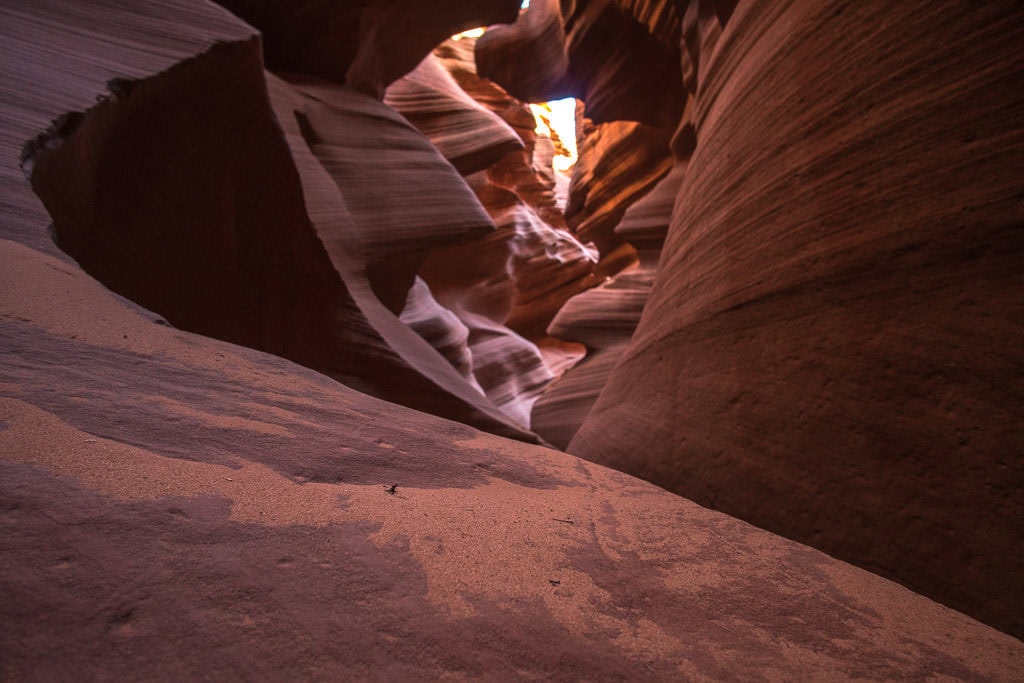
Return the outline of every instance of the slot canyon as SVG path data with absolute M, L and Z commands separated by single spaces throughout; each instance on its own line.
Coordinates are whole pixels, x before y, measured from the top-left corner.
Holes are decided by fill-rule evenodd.
M 1024 8 L 1019 1 L 911 0 L 455 0 L 0 0 L 0 107 L 0 680 L 971 680 L 1024 681 L 1024 74 Z

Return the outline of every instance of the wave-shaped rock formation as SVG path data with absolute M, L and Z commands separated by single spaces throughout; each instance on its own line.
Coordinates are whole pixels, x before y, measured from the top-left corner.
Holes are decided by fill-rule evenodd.
M 678 131 L 673 147 L 694 147 L 675 205 L 653 291 L 636 332 L 568 449 L 871 569 L 1014 633 L 1024 633 L 1024 555 L 1011 549 L 1024 547 L 1024 347 L 1022 191 L 1024 174 L 1024 54 L 1019 49 L 1024 23 L 1019 3 L 906 3 L 790 2 L 688 3 L 678 29 L 683 82 L 692 99 L 692 131 Z M 634 24 L 667 9 L 664 2 L 616 2 Z M 538 78 L 509 63 L 493 72 L 501 82 Z M 530 39 L 528 21 L 493 40 Z
M 556 0 L 543 0 L 530 4 L 514 25 L 493 27 L 480 38 L 474 51 L 480 74 L 499 83 L 513 95 L 532 102 L 571 96 L 586 100 L 586 116 L 578 127 L 580 158 L 574 170 L 565 220 L 581 240 L 593 243 L 600 249 L 609 274 L 621 269 L 629 260 L 629 252 L 612 233 L 627 206 L 649 190 L 673 165 L 667 144 L 682 114 L 685 97 L 680 70 L 679 21 L 672 22 L 674 7 L 665 3 L 655 11 L 633 12 L 612 2 L 574 3 L 564 11 Z
M 572 96 L 586 101 L 588 116 L 597 123 L 630 119 L 654 126 L 675 125 L 685 103 L 678 38 L 679 22 L 674 20 L 674 3 L 636 3 L 657 5 L 655 12 L 646 12 L 629 2 L 561 2 L 557 0 L 540 0 L 531 3 L 515 24 L 493 28 L 479 40 L 476 51 L 479 73 L 501 84 L 512 95 L 526 101 L 545 101 Z
M 59 244 L 91 273 L 119 293 L 160 313 L 175 326 L 281 355 L 375 395 L 499 433 L 533 441 L 527 418 L 503 405 L 523 400 L 514 390 L 498 406 L 399 319 L 422 260 L 432 249 L 494 231 L 496 227 L 467 184 L 433 144 L 387 105 L 348 86 L 314 75 L 289 72 L 265 85 L 262 71 L 243 61 L 248 57 L 225 50 L 208 58 L 224 60 L 220 69 L 187 63 L 151 81 L 118 81 L 114 94 L 96 106 L 73 135 L 57 134 L 34 158 L 33 185 L 50 208 Z M 522 145 L 507 125 L 500 131 L 483 130 L 493 158 Z M 537 391 L 550 377 L 537 352 Z M 211 103 L 202 117 L 195 117 L 193 100 Z M 494 380 L 505 384 L 514 367 Z M 187 96 L 171 94 L 176 83 Z
M 669 148 L 674 129 L 670 127 L 657 128 L 629 121 L 610 122 L 597 125 L 584 117 L 580 127 L 580 159 L 574 168 L 566 212 L 566 222 L 580 239 L 594 243 L 601 250 L 603 268 L 609 275 L 619 271 L 635 258 L 635 252 L 614 232 L 628 207 L 653 189 L 657 182 L 668 173 L 674 163 Z
M 547 387 L 532 411 L 531 428 L 553 445 L 565 449 L 579 429 L 632 337 L 652 288 L 662 247 L 674 204 L 686 167 L 685 162 L 681 162 L 643 198 L 630 206 L 615 231 L 636 255 L 637 264 L 596 287 L 574 297 L 563 306 L 548 328 L 553 337 L 584 344 L 588 351 L 585 359 Z
M 458 242 L 496 234 L 488 196 L 497 187 L 531 208 L 535 203 L 480 170 L 466 180 L 423 135 L 374 95 L 420 62 L 446 31 L 480 20 L 480 8 L 508 11 L 507 3 L 449 3 L 419 23 L 414 2 L 248 3 L 281 19 L 285 34 L 264 33 L 218 6 L 201 0 L 37 0 L 0 3 L 0 207 L 0 679 L 9 680 L 134 679 L 566 679 L 946 679 L 1016 681 L 1024 677 L 1024 643 L 895 583 L 629 476 L 568 454 L 487 433 L 365 394 L 397 395 L 495 430 L 530 437 L 475 388 L 473 333 L 458 305 L 495 323 L 486 302 L 509 306 L 507 293 L 452 286 L 452 312 L 431 277 Z M 636 357 L 677 256 L 679 202 L 651 301 L 610 387 Z M 767 31 L 741 3 L 719 43 L 728 47 L 733 22 L 759 30 L 735 38 L 763 50 L 788 32 Z M 775 112 L 771 79 L 751 116 Z M 687 197 L 702 156 L 696 149 L 679 197 Z M 333 41 L 338 49 L 319 74 L 317 50 Z M 344 17 L 356 5 L 368 15 L 353 25 Z M 612 445 L 626 423 L 606 424 Z M 374 231 L 376 212 L 394 240 Z M 697 118 L 698 138 L 716 119 Z
M 431 296 L 441 303 L 439 312 L 452 311 L 468 332 L 467 345 L 474 379 L 483 392 L 518 424 L 529 428 L 533 403 L 557 372 L 577 359 L 581 353 L 566 350 L 564 342 L 548 337 L 546 330 L 554 315 L 569 298 L 592 285 L 595 254 L 566 231 L 562 213 L 557 209 L 551 165 L 552 139 L 534 134 L 535 121 L 527 106 L 476 74 L 471 36 L 448 41 L 387 90 L 384 100 L 421 129 L 466 178 L 497 229 L 457 245 L 433 249 L 420 272 Z M 450 335 L 434 336 L 445 341 Z

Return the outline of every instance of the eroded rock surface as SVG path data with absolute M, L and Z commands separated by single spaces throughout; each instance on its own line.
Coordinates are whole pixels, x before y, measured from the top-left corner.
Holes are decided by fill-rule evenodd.
M 513 420 L 398 318 L 425 255 L 433 248 L 495 231 L 493 222 L 459 174 L 421 133 L 386 105 L 347 86 L 313 76 L 290 73 L 287 80 L 265 78 L 256 40 L 219 47 L 155 76 L 130 83 L 94 107 L 61 140 L 52 135 L 32 157 L 34 188 L 50 208 L 58 243 L 96 277 L 120 293 L 161 314 L 175 326 L 281 355 L 380 397 L 511 436 L 535 441 L 526 421 Z M 195 116 L 195 101 L 207 107 L 203 117 Z
M 398 355 L 406 346 L 376 346 L 373 338 L 429 349 L 378 298 L 360 261 L 350 258 L 345 189 L 312 149 L 348 98 L 376 108 L 353 91 L 303 89 L 262 72 L 253 30 L 205 1 L 40 0 L 0 5 L 5 65 L 0 74 L 0 202 L 0 595 L 0 677 L 7 679 L 339 678 L 434 681 L 441 678 L 726 679 L 756 674 L 775 679 L 908 679 L 1021 680 L 1024 644 L 887 580 L 632 478 L 566 454 L 506 439 L 368 396 L 275 355 L 181 330 L 103 287 L 51 243 L 45 227 L 51 220 L 16 162 L 23 145 L 65 112 L 86 111 L 115 77 L 121 97 L 39 141 L 54 153 L 107 149 L 132 162 L 129 147 L 83 145 L 108 130 L 137 130 L 135 156 L 175 154 L 222 169 L 189 169 L 213 180 L 186 197 L 173 182 L 162 205 L 145 184 L 131 186 L 143 195 L 99 202 L 79 219 L 159 205 L 170 213 L 140 225 L 139 238 L 178 217 L 196 219 L 216 237 L 272 235 L 267 218 L 234 224 L 237 207 L 208 199 L 233 196 L 279 209 L 296 242 L 282 240 L 280 271 L 317 293 L 303 278 L 315 276 L 341 298 L 331 305 L 358 309 L 366 321 L 367 350 Z M 141 113 L 169 124 L 185 102 L 202 111 L 208 149 L 155 146 Z M 219 152 L 250 133 L 268 147 L 253 169 Z M 244 179 L 280 173 L 263 198 L 242 193 Z M 75 169 L 87 180 L 117 181 L 87 173 L 106 157 L 83 155 Z M 70 204 L 86 190 L 72 187 L 48 201 Z M 296 257 L 314 257 L 307 272 L 281 266 Z M 238 85 L 261 82 L 262 100 Z M 223 223 L 205 217 L 210 204 L 220 207 Z M 235 100 L 253 107 L 238 121 Z
M 601 251 L 605 273 L 614 274 L 630 263 L 635 255 L 614 232 L 629 206 L 652 190 L 656 184 L 673 166 L 670 143 L 675 126 L 657 128 L 629 121 L 619 121 L 596 125 L 584 118 L 580 127 L 580 160 L 574 169 L 566 213 L 566 221 L 581 240 L 595 243 Z
M 551 167 L 552 139 L 535 133 L 535 121 L 526 104 L 515 99 L 476 73 L 470 36 L 448 41 L 387 91 L 384 99 L 418 126 L 467 177 L 467 181 L 497 229 L 454 245 L 432 249 L 419 273 L 429 288 L 416 296 L 432 296 L 440 305 L 433 308 L 440 317 L 419 327 L 443 344 L 456 328 L 441 336 L 431 330 L 447 324 L 449 310 L 469 332 L 468 345 L 474 379 L 490 399 L 518 424 L 528 428 L 533 403 L 550 381 L 582 354 L 547 334 L 548 324 L 569 298 L 594 284 L 595 253 L 570 234 L 556 202 L 554 173 Z
M 530 4 L 513 25 L 493 28 L 482 37 L 475 48 L 480 75 L 494 80 L 519 99 L 536 102 L 572 96 L 587 101 L 589 117 L 598 122 L 633 120 L 656 126 L 675 125 L 686 100 L 680 70 L 679 42 L 671 34 L 672 27 L 678 33 L 678 22 L 673 22 L 674 8 L 671 3 L 661 3 L 644 17 L 638 18 L 629 4 L 604 1 L 561 3 L 557 0 L 539 0 Z M 649 22 L 670 28 L 668 33 L 650 30 Z
M 796 1 L 738 3 L 722 32 L 706 3 L 691 3 L 684 73 L 695 94 L 695 149 L 678 199 L 654 291 L 635 336 L 569 451 L 630 472 L 667 488 L 885 574 L 1016 634 L 1024 633 L 1021 548 L 1024 543 L 1024 393 L 1022 280 L 1024 144 L 1021 40 L 1024 18 L 1016 3 L 993 3 L 983 8 L 912 2 L 895 5 Z
M 358 0 L 354 2 L 338 2 L 334 0 L 216 0 L 221 4 L 259 30 L 266 48 L 265 52 L 267 67 L 276 72 L 297 72 L 315 76 L 337 83 L 346 83 L 355 89 L 380 98 L 391 83 L 409 72 L 439 43 L 459 31 L 488 24 L 514 21 L 520 5 L 514 0 L 459 0 L 438 5 L 411 0 Z
M 562 307 L 549 328 L 551 336 L 585 345 L 588 351 L 585 359 L 547 387 L 532 411 L 531 428 L 553 445 L 565 449 L 582 424 L 632 337 L 651 292 L 661 251 L 679 188 L 686 170 L 686 161 L 679 161 L 671 173 L 659 182 L 650 193 L 629 207 L 615 231 L 637 255 L 637 264 L 597 287 L 577 295 Z
M 464 175 L 487 169 L 507 154 L 523 149 L 524 144 L 515 130 L 500 117 L 477 103 L 455 80 L 441 60 L 431 53 L 415 69 L 392 84 L 385 93 L 384 101 L 402 114 L 428 137 L 443 155 Z

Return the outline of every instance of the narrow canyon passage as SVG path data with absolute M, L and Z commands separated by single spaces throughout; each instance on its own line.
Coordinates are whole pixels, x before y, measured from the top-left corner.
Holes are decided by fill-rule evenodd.
M 816 113 L 853 94 L 834 86 L 797 118 L 810 131 L 828 120 L 815 145 L 790 146 L 805 130 L 765 118 L 755 130 L 778 129 L 779 154 L 738 152 L 748 113 L 719 92 L 714 60 L 731 12 L 713 3 L 642 19 L 610 4 L 594 14 L 564 14 L 555 2 L 539 2 L 518 10 L 517 21 L 446 37 L 418 62 L 361 61 L 358 49 L 339 83 L 340 64 L 321 61 L 315 32 L 298 53 L 288 43 L 305 18 L 258 3 L 223 3 L 262 30 L 264 79 L 255 42 L 222 45 L 148 79 L 118 81 L 90 112 L 68 116 L 25 148 L 34 188 L 50 210 L 58 244 L 100 281 L 181 328 L 280 355 L 377 397 L 505 436 L 549 444 L 614 467 L 887 575 L 969 611 L 1015 618 L 989 591 L 1021 567 L 1002 551 L 1003 529 L 1018 533 L 1021 431 L 999 406 L 1018 405 L 1019 385 L 995 377 L 1016 367 L 1014 269 L 1022 244 L 1003 218 L 965 223 L 953 217 L 989 211 L 1012 220 L 1014 181 L 1003 159 L 1021 101 L 1007 89 L 1015 67 L 1010 54 L 980 73 L 966 69 L 946 92 L 922 82 L 920 99 L 867 89 L 859 109 Z M 579 96 L 574 162 L 551 126 L 551 98 Z M 960 158 L 931 139 L 956 125 L 939 113 L 951 101 L 962 102 L 972 131 Z M 741 15 L 753 27 L 791 19 L 814 36 L 825 15 L 796 7 L 781 13 L 751 8 Z M 911 43 L 890 58 L 897 78 L 917 78 L 927 46 Z M 968 350 L 979 330 L 958 325 L 960 310 L 991 327 L 989 350 L 979 356 Z M 890 149 L 907 157 L 905 171 L 882 184 L 875 174 Z M 944 152 L 942 169 L 926 172 L 913 152 L 927 146 Z M 589 55 L 615 30 L 617 59 L 595 62 Z M 790 80 L 776 116 L 786 116 L 804 80 Z M 978 184 L 964 184 L 957 169 L 977 157 Z M 970 36 L 991 30 L 983 20 L 956 17 Z M 904 340 L 923 334 L 932 342 L 908 354 Z M 939 66 L 957 61 L 950 49 L 927 57 Z M 908 197 L 945 197 L 931 209 Z M 659 279 L 656 269 L 667 257 L 678 263 Z M 871 26 L 878 18 L 866 12 L 849 20 Z M 979 489 L 989 492 L 985 503 L 966 503 Z M 193 100 L 204 101 L 203 117 L 194 117 Z M 720 119 L 731 141 L 716 139 Z M 782 47 L 764 46 L 767 61 Z M 569 178 L 553 164 L 573 165 Z M 661 253 L 672 231 L 671 256 Z M 733 83 L 754 77 L 737 70 Z
M 637 249 L 614 230 L 629 228 L 622 214 L 670 169 L 669 132 L 630 122 L 593 123 L 579 102 L 582 159 L 577 166 L 576 99 L 527 104 L 478 74 L 473 51 L 484 27 L 452 36 L 384 90 L 382 102 L 314 75 L 282 70 L 270 86 L 271 109 L 257 125 L 258 83 L 226 75 L 243 58 L 213 54 L 141 82 L 119 80 L 94 110 L 33 140 L 23 151 L 35 187 L 54 215 L 56 242 L 104 284 L 166 318 L 173 326 L 282 355 L 379 397 L 502 434 L 567 447 L 635 326 L 651 284 L 658 252 L 650 252 L 638 270 Z M 320 175 L 328 212 L 345 216 L 345 227 L 305 226 L 296 208 L 301 196 L 281 147 L 260 141 L 276 120 L 290 133 L 291 155 L 313 155 L 305 176 Z M 163 93 L 205 78 L 202 89 L 242 94 L 212 107 L 198 124 Z M 667 229 L 671 205 L 661 203 L 656 218 L 655 232 Z M 245 119 L 249 124 L 223 139 L 221 126 Z M 550 383 L 585 358 L 584 367 L 553 388 Z M 209 156 L 233 155 L 234 167 L 215 166 Z M 317 239 L 329 249 L 327 261 L 315 255 Z M 263 197 L 263 203 L 245 202 L 250 191 Z
M 0 591 L 13 597 L 0 611 L 17 628 L 0 637 L 0 678 L 132 675 L 299 678 L 752 679 L 1020 679 L 1024 655 L 1024 474 L 1024 52 L 1024 11 L 1015 2 L 866 4 L 840 0 L 520 1 L 300 0 L 0 1 L 4 106 L 0 272 Z M 67 658 L 42 656 L 65 641 Z

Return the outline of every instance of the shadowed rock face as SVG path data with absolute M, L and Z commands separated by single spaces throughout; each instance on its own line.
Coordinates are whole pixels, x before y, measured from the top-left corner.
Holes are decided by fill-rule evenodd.
M 514 21 L 519 7 L 517 0 L 455 0 L 441 4 L 425 3 L 413 0 L 260 0 L 217 0 L 219 4 L 233 12 L 259 30 L 265 43 L 267 68 L 277 72 L 300 72 L 350 86 L 380 98 L 390 84 L 413 69 L 425 55 L 447 37 L 464 30 L 482 25 Z
M 1024 162 L 1023 16 L 1018 3 L 969 4 L 810 2 L 739 2 L 722 32 L 701 29 L 686 44 L 683 74 L 694 89 L 696 145 L 673 215 L 654 290 L 632 342 L 569 449 L 881 573 L 1017 634 L 1024 633 L 1024 555 L 1011 550 L 1024 546 L 1024 354 L 1023 188 Z
M 496 229 L 461 177 L 429 141 L 386 105 L 350 88 L 310 76 L 290 75 L 291 83 L 264 77 L 257 42 L 219 47 L 156 76 L 136 82 L 94 107 L 74 131 L 53 132 L 32 159 L 34 188 L 50 209 L 59 245 L 93 275 L 118 292 L 164 316 L 175 326 L 280 355 L 375 395 L 512 436 L 536 440 L 524 427 L 516 424 L 398 318 L 423 257 L 432 248 Z M 196 102 L 203 102 L 203 116 L 196 116 Z
M 475 49 L 480 74 L 501 84 L 514 96 L 527 101 L 543 101 L 572 96 L 585 100 L 588 105 L 588 116 L 598 123 L 623 119 L 640 121 L 655 126 L 675 125 L 686 101 L 681 79 L 678 37 L 653 31 L 627 7 L 610 1 L 560 3 L 556 0 L 539 0 L 530 4 L 513 25 L 493 28 L 480 38 Z M 657 23 L 664 16 L 664 27 L 678 31 L 678 24 L 672 21 L 671 3 L 661 3 L 659 9 L 646 18 Z
M 626 250 L 632 258 L 632 252 L 624 249 L 624 240 L 614 233 L 628 206 L 652 190 L 654 186 L 672 167 L 670 144 L 674 126 L 658 128 L 628 121 L 619 121 L 596 125 L 583 118 L 579 143 L 580 159 L 574 168 L 565 220 L 581 240 L 594 242 L 600 250 L 608 273 L 613 274 L 624 266 L 622 253 Z
M 393 267 L 396 277 L 415 273 L 419 257 L 404 238 L 387 245 L 354 218 L 362 185 L 348 179 L 350 133 L 371 120 L 422 163 L 424 141 L 375 98 L 321 79 L 263 73 L 255 31 L 210 3 L 190 0 L 40 0 L 0 5 L 5 69 L 0 70 L 0 583 L 0 679 L 381 679 L 727 680 L 760 676 L 773 680 L 1022 680 L 1024 644 L 897 584 L 628 476 L 564 453 L 502 438 L 369 396 L 278 356 L 178 329 L 106 289 L 51 243 L 45 227 L 52 220 L 72 242 L 86 226 L 145 263 L 163 267 L 180 253 L 192 275 L 220 255 L 224 272 L 205 277 L 202 305 L 227 312 L 224 329 L 305 349 L 327 338 L 359 340 L 338 367 L 378 366 L 396 385 L 443 401 L 470 383 L 460 362 L 461 333 L 445 337 L 443 358 L 395 316 L 367 264 Z M 431 156 L 426 159 L 469 216 L 485 215 L 477 199 Z M 637 208 L 622 233 L 637 242 L 642 266 L 657 223 Z M 435 314 L 414 274 L 403 312 L 412 326 Z M 22 146 L 64 113 L 61 122 L 29 150 L 31 181 L 48 196 L 44 208 L 16 161 Z M 268 323 L 293 315 L 300 341 L 233 314 L 229 301 Z M 447 241 L 458 231 L 442 220 L 431 240 Z M 148 296 L 161 296 L 160 283 L 133 280 Z M 92 107 L 113 78 L 116 99 Z M 271 303 L 287 294 L 294 309 Z M 192 136 L 175 136 L 174 121 Z

